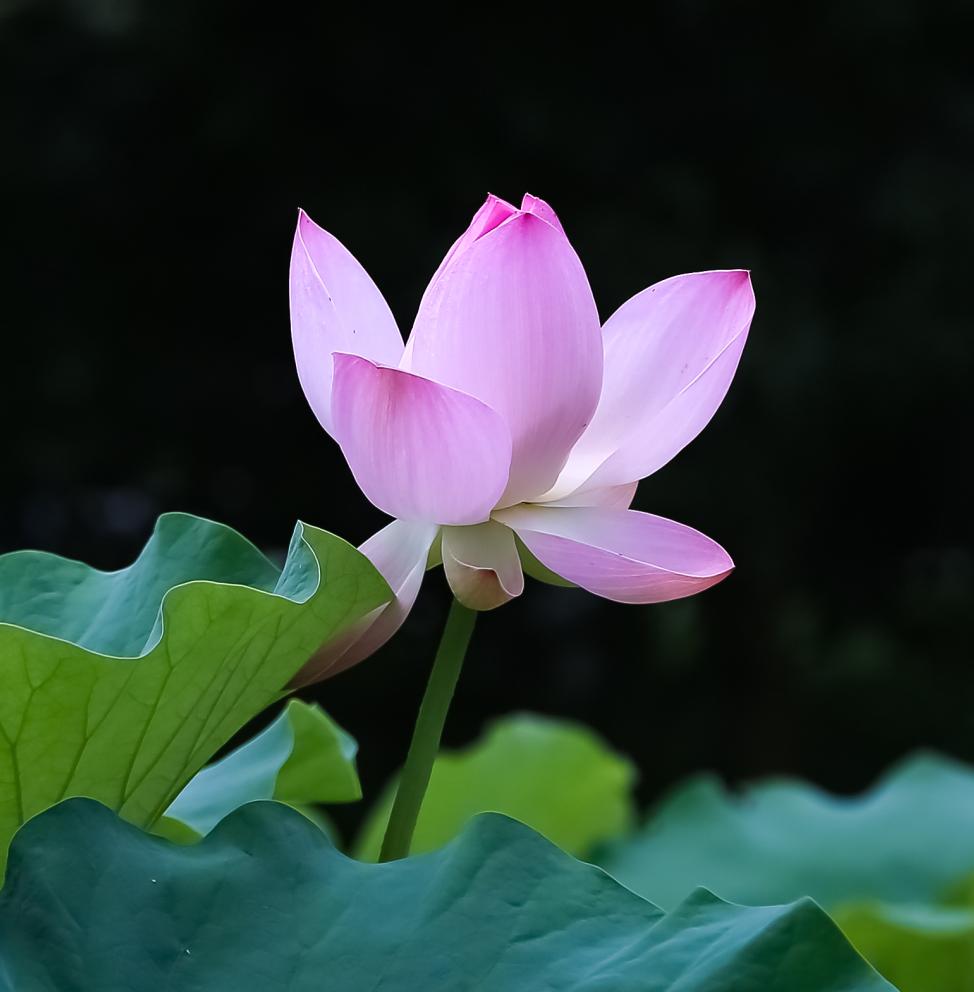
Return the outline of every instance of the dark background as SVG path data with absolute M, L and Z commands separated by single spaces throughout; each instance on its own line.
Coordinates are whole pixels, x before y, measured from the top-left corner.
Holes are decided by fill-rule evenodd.
M 218 518 L 279 554 L 299 517 L 359 542 L 382 525 L 304 402 L 291 361 L 286 286 L 291 236 L 299 203 L 350 247 L 378 282 L 405 330 L 435 264 L 489 190 L 514 200 L 527 188 L 554 203 L 587 268 L 603 317 L 647 284 L 684 270 L 751 267 L 759 308 L 730 398 L 696 443 L 640 487 L 636 505 L 695 525 L 728 547 L 739 568 L 727 582 L 695 599 L 657 607 L 625 607 L 531 582 L 522 599 L 482 618 L 446 736 L 453 745 L 472 739 L 489 717 L 522 708 L 584 719 L 639 762 L 645 798 L 694 769 L 713 766 L 734 779 L 772 772 L 798 772 L 839 791 L 860 788 L 901 753 L 924 744 L 974 759 L 974 566 L 968 469 L 971 439 L 971 265 L 974 258 L 974 79 L 970 71 L 971 4 L 821 3 L 806 15 L 779 6 L 675 1 L 649 7 L 640 24 L 593 11 L 577 23 L 484 15 L 467 27 L 447 21 L 390 23 L 364 6 L 360 21 L 339 20 L 330 8 L 221 2 L 0 4 L 2 303 L 0 551 L 35 546 L 117 569 L 133 559 L 160 511 L 176 508 Z M 373 792 L 401 758 L 448 598 L 441 572 L 435 572 L 402 633 L 377 656 L 312 693 L 359 738 L 365 787 Z

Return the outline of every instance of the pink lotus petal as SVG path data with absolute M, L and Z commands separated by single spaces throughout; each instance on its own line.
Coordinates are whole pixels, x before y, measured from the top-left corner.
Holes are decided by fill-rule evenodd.
M 463 250 L 479 238 L 492 230 L 509 217 L 518 212 L 516 207 L 493 194 L 488 194 L 484 204 L 478 209 L 466 231 L 456 240 L 447 253 L 427 287 L 426 294 L 455 255 Z
M 540 504 L 546 506 L 581 507 L 601 506 L 600 507 L 625 510 L 629 509 L 634 499 L 638 486 L 638 481 L 625 484 L 589 489 L 574 493 L 559 500 Z
M 299 379 L 309 404 L 325 430 L 332 434 L 331 411 L 331 394 L 333 370 L 332 354 L 337 351 L 358 354 L 383 364 L 398 365 L 402 354 L 403 341 L 389 308 L 378 289 L 363 268 L 340 242 L 313 222 L 302 209 L 299 214 L 292 251 L 290 269 L 290 303 L 292 338 Z
M 513 457 L 510 482 L 502 502 L 510 503 L 540 495 L 550 488 L 595 408 L 601 383 L 602 347 L 595 304 L 582 265 L 564 234 L 534 214 L 518 212 L 455 252 L 425 293 L 401 367 L 478 397 L 503 416 L 513 435 Z
M 754 310 L 754 293 L 746 270 L 696 273 L 667 279 L 634 296 L 609 318 L 604 329 L 605 351 L 604 382 L 599 406 L 591 423 L 574 450 L 551 496 L 643 478 L 660 468 L 701 432 L 722 402 L 736 370 Z
M 412 608 L 421 586 L 429 551 L 439 529 L 433 524 L 396 520 L 371 537 L 359 549 L 368 557 L 390 585 L 394 598 L 334 640 L 327 643 L 313 656 L 291 683 L 292 689 L 331 677 L 359 662 L 378 650 L 399 628 Z
M 526 193 L 522 199 L 521 210 L 525 212 L 531 213 L 541 218 L 561 232 L 565 231 L 553 208 L 545 201 L 530 194 Z
M 445 524 L 473 524 L 486 520 L 506 486 L 511 458 L 511 438 L 502 417 L 476 398 L 396 368 L 384 368 L 355 355 L 336 354 L 332 404 L 334 432 L 361 491 L 380 509 L 394 517 Z
M 597 508 L 566 508 L 537 506 L 519 506 L 496 512 L 495 518 L 513 528 L 526 547 L 546 568 L 579 586 L 606 598 L 625 603 L 653 603 L 677 599 L 697 593 L 724 579 L 733 568 L 733 561 L 719 545 L 692 528 L 660 517 L 638 511 Z
M 522 593 L 524 586 L 524 579 L 512 530 L 492 520 L 476 526 L 443 528 L 442 559 L 447 579 L 456 599 L 469 608 L 482 611 L 494 609 Z

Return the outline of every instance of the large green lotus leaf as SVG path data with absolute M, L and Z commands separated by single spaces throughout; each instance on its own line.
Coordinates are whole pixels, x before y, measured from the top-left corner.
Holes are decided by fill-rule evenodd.
M 515 820 L 495 815 L 480 816 L 445 850 L 384 865 L 363 864 L 343 857 L 323 834 L 291 808 L 275 803 L 255 803 L 235 811 L 197 846 L 180 846 L 137 830 L 94 801 L 74 799 L 48 811 L 24 826 L 12 845 L 6 885 L 0 896 L 0 988 L 7 992 L 124 992 L 165 989 L 175 992 L 260 990 L 264 992 L 415 992 L 419 990 L 498 992 L 541 989 L 619 992 L 886 992 L 890 989 L 851 948 L 828 917 L 809 900 L 788 907 L 741 908 L 699 891 L 667 916 L 592 866 L 576 861 Z
M 283 570 L 278 569 L 244 538 L 225 526 L 184 514 L 164 514 L 136 563 L 121 571 L 105 574 L 80 563 L 36 551 L 0 555 L 0 832 L 0 869 L 9 838 L 19 824 L 66 796 L 83 795 L 98 799 L 138 826 L 151 826 L 204 763 L 248 720 L 281 696 L 289 681 L 322 642 L 340 632 L 389 599 L 389 588 L 367 559 L 341 539 L 306 525 L 297 525 Z
M 974 988 L 974 909 L 960 907 L 901 904 L 868 903 L 841 907 L 831 914 L 860 952 L 902 992 L 972 992 Z
M 179 821 L 197 834 L 206 834 L 232 810 L 253 800 L 274 799 L 294 806 L 357 801 L 362 795 L 355 764 L 357 742 L 317 707 L 292 698 L 277 718 L 259 734 L 217 762 L 201 770 L 186 786 L 167 810 L 166 819 Z
M 414 854 L 437 849 L 457 835 L 471 816 L 484 811 L 500 812 L 524 822 L 573 855 L 584 855 L 600 843 L 630 828 L 633 817 L 632 794 L 635 772 L 630 762 L 614 752 L 590 730 L 582 725 L 529 714 L 516 714 L 495 722 L 480 740 L 464 750 L 442 753 L 437 757 L 417 825 L 411 849 Z M 367 818 L 355 848 L 356 856 L 366 860 L 377 860 L 397 783 L 391 783 Z
M 974 871 L 974 770 L 942 757 L 923 754 L 907 759 L 862 796 L 841 799 L 795 781 L 771 781 L 732 795 L 712 776 L 694 779 L 663 801 L 633 838 L 615 845 L 599 861 L 620 880 L 663 907 L 673 906 L 697 885 L 705 885 L 723 898 L 751 905 L 786 902 L 808 894 L 829 909 L 854 900 L 912 903 L 935 902 L 956 880 Z

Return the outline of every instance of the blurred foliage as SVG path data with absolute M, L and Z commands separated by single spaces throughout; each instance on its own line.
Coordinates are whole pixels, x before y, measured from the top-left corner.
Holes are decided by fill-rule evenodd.
M 759 308 L 739 375 L 724 406 L 703 436 L 641 488 L 636 505 L 690 523 L 721 541 L 738 561 L 734 577 L 698 599 L 642 610 L 532 583 L 520 601 L 482 619 L 446 735 L 454 746 L 472 740 L 488 715 L 521 708 L 578 718 L 594 726 L 640 765 L 645 799 L 692 770 L 712 766 L 732 779 L 785 770 L 849 791 L 918 743 L 974 759 L 972 495 L 962 452 L 971 432 L 969 263 L 974 251 L 974 78 L 969 71 L 970 3 L 905 0 L 773 6 L 708 0 L 650 5 L 645 28 L 607 17 L 564 24 L 523 11 L 510 29 L 438 21 L 418 44 L 403 44 L 405 24 L 313 6 L 89 1 L 22 2 L 0 7 L 0 206 L 3 216 L 4 379 L 0 407 L 7 438 L 0 502 L 0 549 L 38 546 L 114 568 L 130 561 L 159 509 L 183 508 L 228 521 L 271 548 L 297 516 L 359 541 L 381 524 L 305 404 L 291 364 L 285 285 L 294 213 L 300 203 L 359 255 L 407 329 L 428 275 L 488 189 L 514 198 L 527 188 L 553 201 L 584 261 L 604 316 L 644 285 L 677 272 L 740 265 L 753 269 Z M 363 742 L 362 785 L 373 797 L 401 760 L 445 605 L 442 584 L 430 583 L 403 632 L 381 655 L 316 691 L 328 710 Z
M 501 812 L 525 823 L 568 852 L 584 858 L 598 845 L 629 830 L 634 814 L 632 796 L 636 775 L 630 761 L 612 751 L 585 726 L 526 714 L 515 714 L 494 722 L 477 742 L 458 752 L 444 751 L 437 757 L 416 826 L 410 853 L 418 854 L 437 849 L 456 837 L 471 817 L 485 811 Z M 367 816 L 353 850 L 356 857 L 377 861 L 399 779 L 391 781 Z
M 679 786 L 649 813 L 643 825 L 632 835 L 615 841 L 596 858 L 615 878 L 664 909 L 675 905 L 700 884 L 731 902 L 747 905 L 778 904 L 809 895 L 826 909 L 861 953 L 901 992 L 970 992 L 974 984 L 974 769 L 936 754 L 917 754 L 890 770 L 869 790 L 853 797 L 836 797 L 794 780 L 761 781 L 736 794 L 711 776 L 698 776 Z
M 599 862 L 624 884 L 666 909 L 703 884 L 722 898 L 750 905 L 779 904 L 808 895 L 830 910 L 847 903 L 874 900 L 903 903 L 936 901 L 974 870 L 974 769 L 937 755 L 919 753 L 895 767 L 865 793 L 852 797 L 835 797 L 794 779 L 758 782 L 735 794 L 711 776 L 698 776 L 681 785 L 649 812 L 639 830 L 604 853 Z
M 970 992 L 974 987 L 974 910 L 925 904 L 897 905 L 867 903 L 843 907 L 832 914 L 854 946 L 901 992 Z

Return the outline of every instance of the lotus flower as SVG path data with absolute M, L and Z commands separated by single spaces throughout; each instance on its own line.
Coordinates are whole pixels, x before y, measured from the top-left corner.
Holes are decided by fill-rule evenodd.
M 703 429 L 725 396 L 741 355 L 755 304 L 748 271 L 705 271 L 666 279 L 633 296 L 602 325 L 584 269 L 551 206 L 528 194 L 519 208 L 490 195 L 432 276 L 405 346 L 389 307 L 367 272 L 340 242 L 300 211 L 290 266 L 290 303 L 293 343 L 301 386 L 322 427 L 337 441 L 363 494 L 394 521 L 361 545 L 396 594 L 387 607 L 314 658 L 302 680 L 335 674 L 371 654 L 395 632 L 411 609 L 428 566 L 442 561 L 451 590 L 462 605 L 489 610 L 522 593 L 525 573 L 574 585 L 620 603 L 653 603 L 685 597 L 718 583 L 732 571 L 733 561 L 719 545 L 691 527 L 630 508 L 638 481 L 662 467 Z

